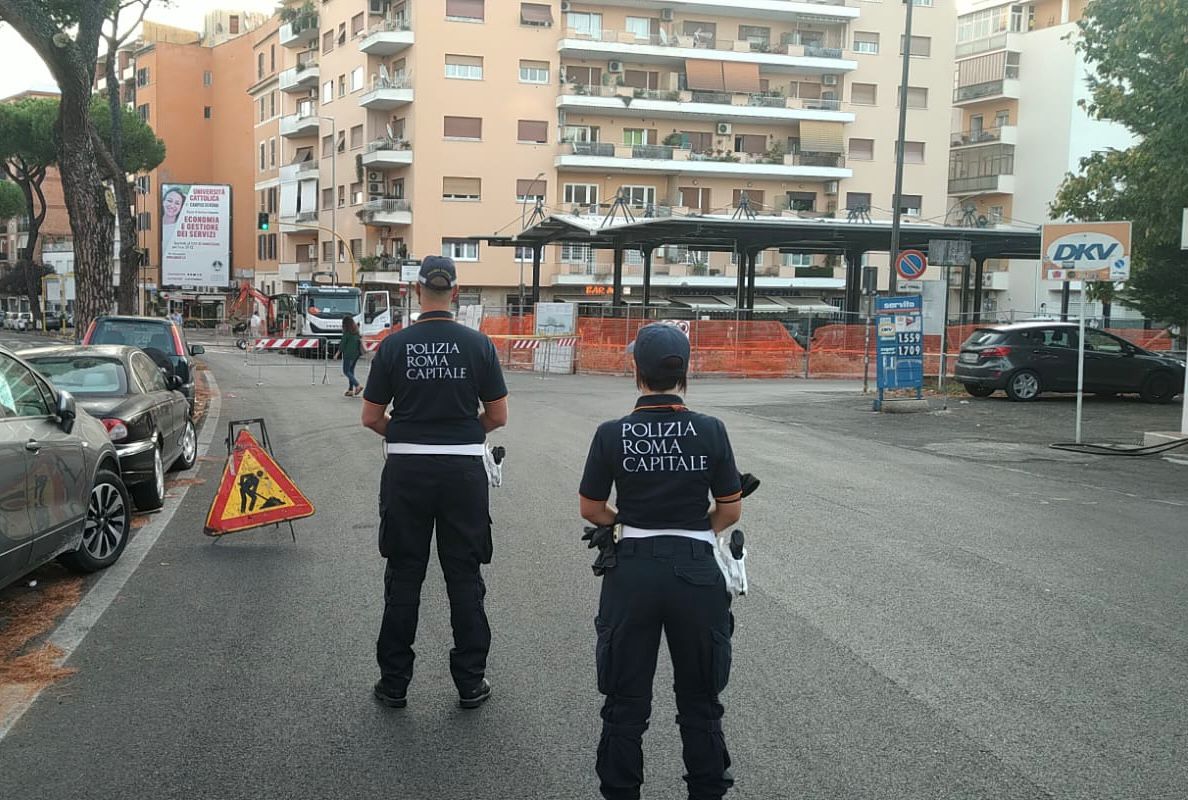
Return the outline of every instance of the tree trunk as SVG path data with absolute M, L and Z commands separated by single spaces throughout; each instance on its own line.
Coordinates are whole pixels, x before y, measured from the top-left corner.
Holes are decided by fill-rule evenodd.
M 1111 325 L 1112 302 L 1108 300 L 1102 302 L 1103 324 L 1103 329 L 1108 329 Z
M 109 51 L 106 58 L 107 101 L 111 119 L 111 157 L 119 173 L 112 176 L 120 234 L 118 308 L 120 314 L 135 314 L 137 307 L 137 290 L 139 270 L 139 260 L 137 252 L 136 221 L 132 214 L 133 197 L 129 187 L 122 154 L 122 106 L 120 96 L 120 83 L 116 72 L 117 50 L 109 39 Z
M 18 254 L 17 271 L 26 296 L 29 300 L 35 328 L 41 320 L 40 291 L 40 283 L 39 276 L 35 278 L 34 257 L 42 223 L 46 214 L 46 206 L 44 198 L 38 185 L 36 193 L 41 202 L 41 210 L 37 211 L 33 180 L 29 175 L 29 171 L 25 170 L 23 174 L 30 179 L 18 184 L 24 193 L 29 227 L 26 245 Z

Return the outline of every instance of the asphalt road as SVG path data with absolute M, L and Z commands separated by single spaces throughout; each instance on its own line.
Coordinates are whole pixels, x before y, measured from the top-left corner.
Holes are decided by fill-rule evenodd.
M 1188 471 L 1159 460 L 1104 459 L 1047 451 L 1042 432 L 1067 418 L 1068 404 L 1035 405 L 1039 434 L 986 431 L 1019 406 L 970 404 L 936 416 L 874 416 L 848 386 L 798 382 L 709 382 L 695 385 L 688 400 L 726 420 L 742 468 L 765 482 L 746 507 L 752 593 L 737 602 L 734 672 L 724 701 L 739 798 L 1182 798 L 1188 781 Z M 449 624 L 444 585 L 432 564 L 422 604 L 418 667 L 407 710 L 383 710 L 370 700 L 383 565 L 375 549 L 379 443 L 357 424 L 359 402 L 342 397 L 339 381 L 311 386 L 309 365 L 250 369 L 240 354 L 211 352 L 207 358 L 222 390 L 222 420 L 266 416 L 279 459 L 319 509 L 291 542 L 287 530 L 259 530 L 212 542 L 200 532 L 221 464 L 208 462 L 168 529 L 68 662 L 78 673 L 48 689 L 0 744 L 0 794 L 13 797 L 96 798 L 593 798 L 599 698 L 593 686 L 593 619 L 599 585 L 580 542 L 575 489 L 595 424 L 630 407 L 633 387 L 622 378 L 510 376 L 512 424 L 496 438 L 509 449 L 504 487 L 493 494 L 497 558 L 487 573 L 494 643 L 489 672 L 496 696 L 478 712 L 460 712 L 448 673 Z M 684 798 L 670 669 L 661 664 L 651 730 L 646 734 L 647 798 Z

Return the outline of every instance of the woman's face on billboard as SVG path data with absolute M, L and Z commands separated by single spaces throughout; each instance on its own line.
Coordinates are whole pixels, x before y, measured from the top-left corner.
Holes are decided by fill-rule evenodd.
M 166 194 L 163 202 L 164 216 L 164 220 L 166 224 L 171 224 L 176 223 L 184 204 L 184 197 L 179 191 L 171 190 Z

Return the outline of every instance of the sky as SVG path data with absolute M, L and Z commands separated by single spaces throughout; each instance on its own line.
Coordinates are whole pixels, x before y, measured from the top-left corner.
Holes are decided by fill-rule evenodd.
M 0 99 L 29 89 L 56 90 L 56 85 L 48 70 L 36 54 L 10 26 L 0 23 Z M 146 18 L 166 24 L 201 31 L 204 15 L 209 11 L 220 8 L 249 11 L 270 11 L 278 5 L 277 0 L 174 0 L 168 5 L 158 0 L 148 13 Z

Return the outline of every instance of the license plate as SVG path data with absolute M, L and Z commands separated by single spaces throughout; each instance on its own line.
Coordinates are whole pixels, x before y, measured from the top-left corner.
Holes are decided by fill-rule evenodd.
M 964 352 L 960 354 L 960 361 L 963 363 L 976 363 L 978 360 L 978 356 L 976 353 L 968 352 Z

